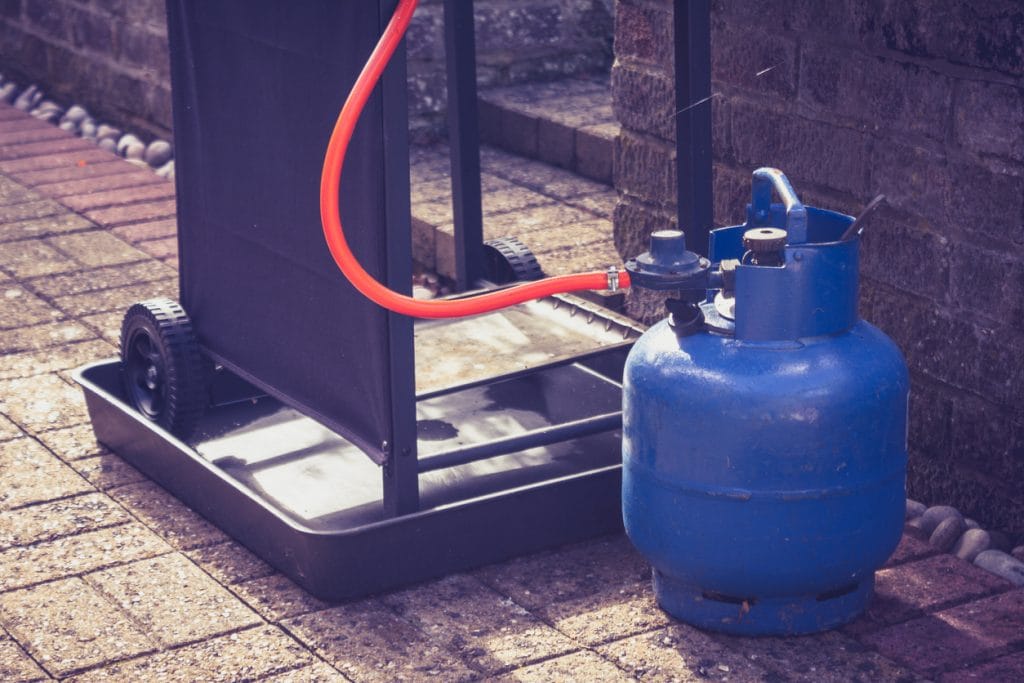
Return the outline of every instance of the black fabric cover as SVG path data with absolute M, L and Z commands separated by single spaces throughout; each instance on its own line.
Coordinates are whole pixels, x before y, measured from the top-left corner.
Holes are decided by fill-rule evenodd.
M 173 90 L 182 304 L 194 321 L 203 347 L 216 359 L 270 393 L 331 427 L 381 461 L 383 442 L 392 443 L 386 313 L 360 296 L 335 268 L 322 237 L 318 204 L 319 180 L 324 151 L 337 113 L 382 30 L 379 2 L 362 0 L 168 0 Z M 385 116 L 378 91 L 367 107 L 347 156 L 341 202 L 348 240 L 367 270 L 381 278 L 386 269 L 384 159 Z M 387 125 L 406 126 L 404 112 L 387 112 Z

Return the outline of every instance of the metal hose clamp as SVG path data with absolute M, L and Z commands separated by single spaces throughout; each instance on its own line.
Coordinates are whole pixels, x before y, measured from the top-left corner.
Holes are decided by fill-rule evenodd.
M 607 269 L 607 289 L 612 292 L 615 292 L 619 290 L 619 271 L 617 267 L 612 266 Z

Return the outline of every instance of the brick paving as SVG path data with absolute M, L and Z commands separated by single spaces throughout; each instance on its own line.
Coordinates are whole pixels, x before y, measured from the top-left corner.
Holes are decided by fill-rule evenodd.
M 310 596 L 94 441 L 80 393 L 67 373 L 82 362 L 114 354 L 120 310 L 135 299 L 176 290 L 176 274 L 167 241 L 175 233 L 169 185 L 112 155 L 61 141 L 50 126 L 0 105 L 0 494 L 0 681 L 260 680 L 264 681 L 493 680 L 525 681 L 712 680 L 747 681 L 1015 681 L 1024 679 L 1024 591 L 934 548 L 908 533 L 878 580 L 878 595 L 865 617 L 838 631 L 809 637 L 748 639 L 709 634 L 671 620 L 654 605 L 646 565 L 621 535 L 603 538 L 343 604 L 327 604 Z M 540 172 L 503 152 L 485 151 L 485 186 L 494 191 L 516 188 L 494 205 L 494 216 L 529 210 L 591 213 L 608 208 L 607 190 L 553 170 Z M 418 151 L 414 174 L 425 174 L 414 201 L 426 204 L 445 196 L 444 184 L 428 181 L 445 163 L 439 150 Z M 574 249 L 566 247 L 559 258 L 569 265 Z M 578 224 L 594 229 L 594 215 Z

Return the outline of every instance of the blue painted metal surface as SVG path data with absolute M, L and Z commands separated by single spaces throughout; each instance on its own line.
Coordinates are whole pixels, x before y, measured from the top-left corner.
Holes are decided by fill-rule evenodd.
M 626 529 L 635 546 L 653 563 L 657 600 L 668 613 L 703 628 L 745 634 L 791 634 L 821 631 L 851 620 L 863 610 L 872 593 L 875 572 L 899 542 L 904 514 L 908 375 L 901 353 L 883 333 L 857 317 L 857 240 L 837 241 L 853 218 L 801 205 L 783 177 L 758 171 L 747 224 L 713 231 L 711 261 L 736 258 L 733 323 L 726 307 L 710 303 L 722 291 L 714 289 L 702 307 L 712 328 L 682 333 L 667 320 L 653 326 L 633 347 L 625 368 L 623 506 Z M 756 226 L 786 227 L 790 236 L 781 267 L 753 265 L 742 244 L 742 233 Z M 764 179 L 776 188 L 786 204 L 771 205 Z M 722 280 L 711 272 L 712 284 Z

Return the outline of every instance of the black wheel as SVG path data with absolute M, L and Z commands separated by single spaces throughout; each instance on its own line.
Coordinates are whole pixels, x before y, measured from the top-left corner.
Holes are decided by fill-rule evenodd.
M 537 280 L 544 276 L 542 270 L 530 249 L 515 237 L 506 237 L 485 242 L 483 247 L 487 278 L 496 284 L 503 284 L 511 282 Z
M 193 433 L 208 402 L 206 367 L 190 320 L 180 305 L 169 299 L 153 299 L 132 305 L 124 316 L 121 333 L 121 356 L 124 381 L 130 402 L 139 412 L 180 438 L 186 439 Z

